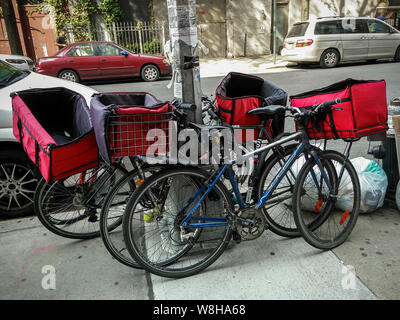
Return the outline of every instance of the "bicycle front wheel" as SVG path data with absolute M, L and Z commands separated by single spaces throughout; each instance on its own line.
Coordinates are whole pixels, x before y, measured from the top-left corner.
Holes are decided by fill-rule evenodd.
M 122 218 L 126 208 L 129 199 L 138 186 L 140 186 L 148 177 L 161 169 L 161 166 L 152 166 L 148 167 L 142 168 L 142 177 L 138 170 L 134 170 L 128 173 L 119 180 L 108 194 L 104 201 L 100 217 L 100 231 L 104 245 L 108 251 L 115 259 L 123 264 L 133 268 L 142 268 L 135 260 L 134 261 L 127 250 L 123 237 L 122 226 Z
M 311 245 L 319 249 L 326 250 L 332 249 L 342 244 L 349 236 L 355 226 L 359 214 L 360 200 L 361 195 L 359 181 L 356 171 L 350 161 L 341 154 L 334 151 L 325 151 L 318 154 L 323 170 L 314 158 L 309 160 L 305 165 L 300 172 L 293 192 L 294 216 L 297 227 L 305 240 Z M 331 167 L 335 167 L 335 175 L 329 173 Z
M 204 194 L 206 190 L 205 185 L 209 178 L 209 174 L 203 170 L 191 168 L 177 168 L 162 171 L 152 176 L 137 189 L 129 200 L 123 220 L 124 238 L 130 254 L 142 267 L 159 276 L 174 278 L 186 277 L 197 273 L 209 266 L 220 256 L 227 246 L 231 238 L 232 232 L 229 224 L 203 227 L 182 226 L 182 222 L 189 212 Z M 208 196 L 204 199 L 193 213 L 190 223 L 200 224 L 212 221 L 225 221 L 233 205 L 231 197 L 222 183 L 218 182 Z

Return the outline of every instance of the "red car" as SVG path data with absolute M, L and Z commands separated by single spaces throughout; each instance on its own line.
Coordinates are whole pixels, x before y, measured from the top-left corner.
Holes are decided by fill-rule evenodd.
M 57 77 L 75 82 L 83 80 L 113 78 L 140 77 L 145 81 L 154 81 L 158 80 L 160 76 L 171 75 L 171 68 L 164 57 L 160 56 L 139 54 L 135 54 L 114 43 L 108 42 L 83 42 L 72 44 L 61 50 L 53 57 L 38 58 L 36 65 L 36 72 L 46 75 Z

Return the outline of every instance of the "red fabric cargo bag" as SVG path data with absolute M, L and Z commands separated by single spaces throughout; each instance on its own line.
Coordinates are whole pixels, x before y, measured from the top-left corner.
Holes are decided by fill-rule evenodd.
M 94 96 L 91 102 L 91 108 L 90 112 L 92 117 L 97 141 L 99 148 L 100 154 L 105 162 L 111 164 L 115 159 L 127 156 L 145 156 L 149 151 L 152 155 L 159 154 L 167 154 L 169 150 L 169 125 L 172 118 L 172 114 L 173 106 L 168 102 L 161 102 L 149 93 L 136 92 L 126 93 L 103 93 Z
M 28 156 L 39 169 L 43 177 L 47 182 L 60 180 L 98 165 L 98 150 L 94 133 L 90 120 L 89 111 L 85 99 L 79 94 L 64 88 L 51 88 L 49 89 L 35 89 L 17 92 L 12 94 L 13 121 L 13 133 L 15 137 L 22 145 Z
M 316 124 L 310 123 L 307 128 L 309 138 L 314 139 L 355 139 L 388 131 L 387 119 L 388 119 L 387 105 L 386 84 L 384 80 L 364 80 L 348 79 L 324 88 L 308 92 L 290 97 L 291 105 L 300 108 L 310 109 L 313 105 L 340 98 L 343 102 L 334 106 L 331 115 L 327 115 L 325 119 L 322 123 Z
M 261 122 L 260 117 L 256 115 L 247 115 L 247 112 L 260 107 L 270 105 L 281 105 L 286 106 L 288 97 L 287 93 L 283 90 L 259 77 L 246 74 L 231 72 L 221 82 L 216 91 L 216 95 L 217 107 L 224 123 L 230 125 L 238 126 L 244 128 L 248 126 L 259 126 Z M 275 137 L 284 131 L 284 117 L 277 116 L 269 122 L 266 128 L 271 136 Z M 254 135 L 250 140 L 258 139 L 259 130 L 256 130 Z M 243 132 L 243 141 L 247 141 L 245 132 Z

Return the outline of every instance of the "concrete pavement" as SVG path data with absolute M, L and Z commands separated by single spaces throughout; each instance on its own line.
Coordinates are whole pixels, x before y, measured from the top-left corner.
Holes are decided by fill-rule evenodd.
M 343 262 L 332 252 L 322 252 L 311 247 L 302 238 L 289 240 L 274 235 L 268 231 L 257 240 L 232 245 L 213 265 L 200 274 L 185 279 L 173 280 L 150 275 L 141 270 L 131 269 L 122 265 L 113 259 L 104 248 L 101 239 L 79 241 L 62 238 L 47 231 L 35 217 L 15 220 L 2 221 L 0 225 L 0 256 L 2 257 L 0 265 L 0 299 L 64 300 L 87 299 L 182 300 L 228 300 L 321 299 L 344 300 L 377 299 L 376 295 L 358 278 L 352 275 Z M 43 282 L 47 283 L 48 266 L 55 268 L 55 289 L 43 289 Z
M 273 55 L 265 55 L 267 56 L 247 57 L 242 57 L 233 59 L 215 58 L 200 58 L 200 74 L 202 78 L 225 76 L 229 72 L 237 72 L 251 74 L 261 74 L 271 72 L 278 72 L 291 71 L 285 67 L 294 64 L 282 60 L 280 56 L 277 57 L 276 63 L 274 63 Z

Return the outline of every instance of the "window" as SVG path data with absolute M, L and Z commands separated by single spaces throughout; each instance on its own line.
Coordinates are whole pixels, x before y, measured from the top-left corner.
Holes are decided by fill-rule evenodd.
M 317 35 L 339 34 L 342 33 L 341 23 L 337 20 L 332 21 L 320 22 L 316 24 L 315 33 Z
M 352 19 L 343 19 L 342 22 L 343 33 L 347 34 L 352 33 L 356 33 L 354 34 L 361 33 L 367 33 L 366 29 L 365 28 L 365 21 L 358 19 L 356 20 Z
M 122 49 L 115 47 L 115 46 L 104 43 L 99 43 L 98 45 L 97 43 L 98 53 L 101 56 L 120 56 L 121 54 Z
M 14 67 L 7 64 L 2 61 L 0 61 L 0 88 L 3 88 L 23 78 L 21 76 L 26 77 L 29 73 L 30 72 L 25 72 L 21 70 L 14 68 Z
M 94 52 L 92 44 L 80 44 L 82 45 L 78 45 L 71 49 L 67 54 L 67 56 L 74 57 L 75 57 L 94 56 Z
M 293 37 L 300 37 L 304 36 L 309 25 L 309 23 L 296 23 L 298 24 L 294 24 L 287 36 L 288 38 Z
M 368 20 L 368 25 L 369 33 L 390 33 L 390 27 L 386 25 L 379 21 L 373 20 Z

